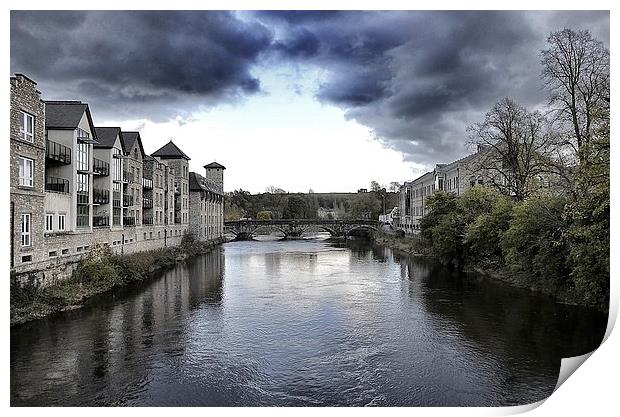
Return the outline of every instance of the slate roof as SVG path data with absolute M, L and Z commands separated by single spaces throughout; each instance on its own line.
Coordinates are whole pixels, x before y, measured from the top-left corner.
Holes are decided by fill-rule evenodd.
M 216 184 L 208 180 L 199 174 L 194 172 L 189 172 L 189 187 L 190 191 L 209 191 L 217 194 L 221 194 Z
M 156 157 L 160 157 L 166 159 L 179 159 L 184 158 L 182 159 L 190 160 L 190 158 L 182 151 L 171 141 L 152 154 L 152 156 Z
M 204 168 L 208 169 L 210 168 L 214 168 L 227 169 L 224 166 L 216 162 L 212 162 L 204 166 Z
M 128 153 L 132 150 L 137 141 L 139 148 L 141 152 L 142 158 L 144 158 L 146 154 L 143 147 L 139 132 L 135 131 L 127 131 L 122 133 L 122 137 L 124 144 L 125 152 Z
M 96 148 L 112 148 L 116 140 L 117 136 L 121 136 L 121 146 L 123 146 L 123 142 L 122 135 L 120 127 L 95 127 L 95 131 L 97 136 L 98 143 L 93 146 Z M 125 152 L 125 149 L 122 150 Z
M 91 127 L 95 136 L 94 127 L 88 104 L 80 101 L 44 101 L 45 105 L 45 121 L 46 129 L 66 129 L 71 130 L 76 129 L 85 111 Z

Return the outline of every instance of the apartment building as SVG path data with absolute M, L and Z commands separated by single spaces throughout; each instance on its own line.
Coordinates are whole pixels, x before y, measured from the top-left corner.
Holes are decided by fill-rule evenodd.
M 425 200 L 439 190 L 461 195 L 473 186 L 484 184 L 486 174 L 479 169 L 478 163 L 489 149 L 479 148 L 476 152 L 449 164 L 437 164 L 434 169 L 409 182 L 405 182 L 400 188 L 399 199 L 399 209 L 400 215 L 394 225 L 408 234 L 415 234 L 419 232 L 421 218 L 428 213 Z
M 130 253 L 178 245 L 191 224 L 203 222 L 203 234 L 196 236 L 203 240 L 220 239 L 223 235 L 223 166 L 205 166 L 208 175 L 200 181 L 205 191 L 202 203 L 192 207 L 190 197 L 188 156 L 171 141 L 150 156 L 145 153 L 139 132 L 122 131 L 120 127 L 95 127 L 88 103 L 77 101 L 44 101 L 33 80 L 20 73 L 11 78 L 10 148 L 11 262 L 11 277 L 18 282 L 30 281 L 38 285 L 46 285 L 69 276 L 75 263 L 96 243 L 108 244 L 116 253 Z
M 226 167 L 216 162 L 204 166 L 206 173 L 206 177 L 194 172 L 190 172 L 189 180 L 190 202 L 190 231 L 197 237 L 202 240 L 209 240 L 221 237 L 223 234 L 223 173 Z

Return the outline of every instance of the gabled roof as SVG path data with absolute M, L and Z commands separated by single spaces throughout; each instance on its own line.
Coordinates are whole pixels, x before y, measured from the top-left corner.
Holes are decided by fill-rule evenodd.
M 133 148 L 137 141 L 141 154 L 142 158 L 144 158 L 146 154 L 144 151 L 139 132 L 135 131 L 126 131 L 122 133 L 122 138 L 124 142 L 125 147 L 125 153 L 128 154 Z
M 216 184 L 210 181 L 203 177 L 199 174 L 194 172 L 189 172 L 189 191 L 209 191 L 217 194 L 221 194 Z
M 218 168 L 222 169 L 226 169 L 224 166 L 216 162 L 212 162 L 212 163 L 205 165 L 204 168 L 209 169 Z
M 120 127 L 95 127 L 95 131 L 97 135 L 98 143 L 93 146 L 96 148 L 111 148 L 113 147 L 117 137 L 119 137 L 123 153 L 125 153 L 124 144 L 121 129 Z
M 96 134 L 88 104 L 80 101 L 44 101 L 45 105 L 45 123 L 46 129 L 53 129 L 72 130 L 77 128 L 82 117 L 85 111 L 93 134 L 95 137 L 92 139 L 96 139 Z
M 183 159 L 190 160 L 190 158 L 182 151 L 171 141 L 152 154 L 152 156 L 157 157 L 165 159 Z

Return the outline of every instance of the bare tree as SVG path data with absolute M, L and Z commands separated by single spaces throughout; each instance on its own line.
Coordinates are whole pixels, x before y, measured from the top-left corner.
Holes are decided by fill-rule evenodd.
M 390 184 L 389 191 L 392 192 L 399 192 L 400 187 L 400 183 L 398 182 L 391 182 Z
M 549 101 L 554 113 L 554 121 L 560 128 L 559 143 L 562 147 L 563 157 L 568 158 L 567 150 L 573 154 L 579 164 L 589 161 L 592 150 L 591 146 L 592 135 L 600 123 L 606 122 L 597 115 L 608 113 L 610 96 L 609 50 L 601 42 L 593 38 L 588 31 L 575 31 L 568 28 L 560 31 L 551 33 L 547 40 L 550 47 L 541 53 L 542 75 L 549 93 Z
M 524 200 L 541 186 L 541 177 L 547 173 L 546 161 L 552 147 L 551 136 L 548 132 L 546 118 L 539 112 L 530 112 L 509 98 L 505 98 L 494 105 L 492 109 L 487 113 L 483 122 L 472 125 L 468 128 L 470 142 L 478 148 L 479 152 L 473 163 L 473 172 L 482 176 L 483 180 L 497 189 L 504 194 L 512 196 L 518 200 Z
M 376 181 L 372 180 L 374 181 L 371 181 L 371 191 L 375 191 L 375 192 L 380 190 L 381 189 L 381 185 Z

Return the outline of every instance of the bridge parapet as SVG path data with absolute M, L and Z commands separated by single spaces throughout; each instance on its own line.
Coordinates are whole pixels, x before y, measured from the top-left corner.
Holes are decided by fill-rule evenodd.
M 359 219 L 276 219 L 274 220 L 249 220 L 229 221 L 224 223 L 225 229 L 235 235 L 240 239 L 249 239 L 260 228 L 267 228 L 281 232 L 287 237 L 299 237 L 305 232 L 313 228 L 323 230 L 328 232 L 335 237 L 347 236 L 351 231 L 359 229 L 370 230 L 379 230 L 379 222 L 375 220 Z

